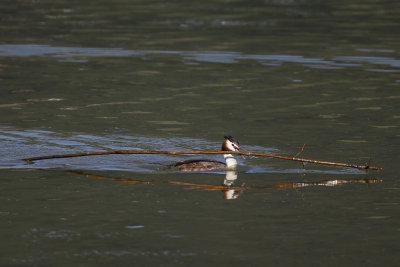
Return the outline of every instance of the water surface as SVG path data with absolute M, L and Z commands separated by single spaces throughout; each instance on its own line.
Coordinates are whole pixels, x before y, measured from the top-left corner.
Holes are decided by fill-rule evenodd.
M 300 266 L 396 266 L 399 260 L 399 176 L 397 172 L 399 143 L 399 95 L 400 77 L 398 3 L 391 1 L 342 1 L 331 3 L 316 1 L 205 1 L 199 3 L 172 1 L 113 1 L 45 1 L 2 1 L 0 8 L 2 15 L 0 42 L 0 172 L 2 181 L 0 203 L 1 246 L 0 262 L 5 265 L 211 265 Z M 239 168 L 236 174 L 221 172 L 181 173 L 167 166 L 174 161 L 198 157 L 194 155 L 114 155 L 44 160 L 29 164 L 21 159 L 28 157 L 96 151 L 126 150 L 219 150 L 224 135 L 234 135 L 247 151 L 293 156 L 307 143 L 301 157 L 329 161 L 375 165 L 384 168 L 381 172 L 324 166 L 264 158 L 238 158 Z

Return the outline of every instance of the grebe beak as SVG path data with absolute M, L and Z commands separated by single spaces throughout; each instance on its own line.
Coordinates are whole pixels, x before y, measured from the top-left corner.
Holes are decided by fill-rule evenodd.
M 236 151 L 244 153 L 246 153 L 246 152 L 239 148 L 238 147 L 238 151 L 237 149 Z M 242 154 L 240 155 L 242 159 L 246 159 L 245 155 Z

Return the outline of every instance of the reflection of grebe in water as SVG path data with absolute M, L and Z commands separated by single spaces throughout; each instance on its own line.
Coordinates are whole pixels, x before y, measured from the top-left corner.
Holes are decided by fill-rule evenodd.
M 231 170 L 236 169 L 237 164 L 236 160 L 232 154 L 223 154 L 226 161 L 226 163 L 214 160 L 205 159 L 189 160 L 177 162 L 171 165 L 182 171 L 199 171 L 222 170 L 227 169 Z M 224 151 L 241 151 L 239 146 L 239 142 L 231 136 L 224 136 L 225 140 L 223 144 L 221 150 Z

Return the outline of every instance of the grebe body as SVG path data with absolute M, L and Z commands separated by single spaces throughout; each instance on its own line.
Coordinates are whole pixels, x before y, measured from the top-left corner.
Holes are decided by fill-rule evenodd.
M 225 159 L 226 163 L 220 161 L 207 159 L 200 159 L 181 161 L 177 162 L 171 165 L 177 168 L 181 171 L 203 171 L 220 170 L 224 170 L 228 169 L 229 170 L 236 169 L 237 164 L 236 160 L 232 154 L 223 154 Z M 239 142 L 231 136 L 224 136 L 225 139 L 220 150 L 225 151 L 241 151 L 240 149 Z
M 203 159 L 196 159 L 194 160 L 189 160 L 177 162 L 176 163 L 172 165 L 177 168 L 181 171 L 203 171 L 218 170 L 222 170 L 226 168 L 226 163 L 215 160 Z

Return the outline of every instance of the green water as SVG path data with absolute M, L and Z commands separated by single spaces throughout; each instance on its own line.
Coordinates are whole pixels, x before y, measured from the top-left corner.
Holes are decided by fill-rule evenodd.
M 119 1 L 3 1 L 0 5 L 1 18 L 0 43 L 0 227 L 1 248 L 0 261 L 2 265 L 81 266 L 227 265 L 276 266 L 396 266 L 399 260 L 399 176 L 397 172 L 399 143 L 400 34 L 398 18 L 400 4 L 395 1 L 210 1 L 195 2 L 175 1 Z M 172 162 L 197 156 L 140 155 L 115 155 L 45 160 L 29 165 L 20 159 L 36 156 L 110 150 L 219 150 L 224 135 L 234 135 L 246 151 L 294 156 L 306 142 L 303 158 L 361 164 L 371 163 L 384 169 L 380 172 L 299 163 L 267 158 L 239 158 L 237 178 L 231 188 L 222 185 L 226 182 L 225 172 L 181 173 L 167 167 Z M 214 160 L 222 157 L 210 155 Z

